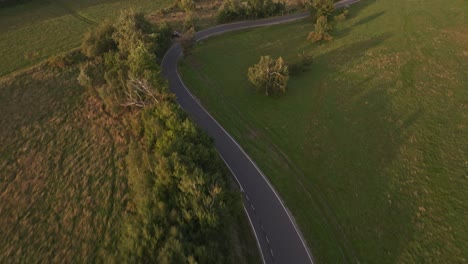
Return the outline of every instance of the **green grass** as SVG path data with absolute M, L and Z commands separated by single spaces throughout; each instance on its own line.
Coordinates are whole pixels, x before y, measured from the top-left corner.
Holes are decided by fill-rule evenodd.
M 18 69 L 35 64 L 57 53 L 64 52 L 76 47 L 80 44 L 83 34 L 91 28 L 106 19 L 115 19 L 121 10 L 131 8 L 137 11 L 149 12 L 169 5 L 173 1 L 167 0 L 134 0 L 130 1 L 120 0 L 100 0 L 96 1 L 88 0 L 69 1 L 61 0 L 35 0 L 21 5 L 0 9 L 0 77 Z
M 468 215 L 467 136 L 468 113 L 467 109 L 468 27 L 464 15 L 468 10 L 468 2 L 435 0 L 425 1 L 362 1 L 351 9 L 350 18 L 336 27 L 335 41 L 318 46 L 305 42 L 308 32 L 312 30 L 312 21 L 306 20 L 290 24 L 233 33 L 204 41 L 197 46 L 192 57 L 183 63 L 180 69 L 186 83 L 220 122 L 241 144 L 259 165 L 280 193 L 301 227 L 315 258 L 324 263 L 341 263 L 345 261 L 368 263 L 462 263 L 468 261 Z M 261 55 L 283 56 L 287 62 L 295 62 L 302 51 L 314 56 L 314 62 L 307 72 L 291 77 L 286 97 L 275 99 L 256 93 L 247 80 L 247 68 L 258 61 Z

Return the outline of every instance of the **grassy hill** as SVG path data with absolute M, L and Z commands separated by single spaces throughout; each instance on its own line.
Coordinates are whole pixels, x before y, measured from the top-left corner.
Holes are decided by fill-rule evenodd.
M 359 262 L 376 263 L 414 262 L 461 263 L 468 261 L 467 170 L 467 112 L 468 24 L 464 18 L 468 8 L 467 1 L 448 1 L 376 1 L 364 0 L 351 8 L 350 19 L 337 25 L 333 42 L 315 46 L 304 39 L 313 28 L 312 21 L 306 20 L 290 24 L 233 33 L 200 42 L 192 55 L 179 67 L 186 83 L 227 130 L 235 137 L 269 177 L 295 216 L 316 258 L 323 263 Z M 269 98 L 255 92 L 247 80 L 247 69 L 259 60 L 260 55 L 283 56 L 287 62 L 294 63 L 302 52 L 315 57 L 309 71 L 291 77 L 287 94 L 281 99 Z
M 149 12 L 169 5 L 173 2 L 169 0 L 134 0 L 130 1 L 118 0 L 100 0 L 96 1 L 88 0 L 69 1 L 59 0 L 35 0 L 19 5 L 0 9 L 0 77 L 21 68 L 35 64 L 55 54 L 67 51 L 78 46 L 84 33 L 104 20 L 114 18 L 124 9 L 132 8 L 136 11 Z

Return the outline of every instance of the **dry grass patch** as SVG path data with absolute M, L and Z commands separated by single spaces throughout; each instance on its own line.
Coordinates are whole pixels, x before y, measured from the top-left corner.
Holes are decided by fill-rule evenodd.
M 75 261 L 92 262 L 105 259 L 110 260 L 115 257 L 117 237 L 119 233 L 119 218 L 123 211 L 126 198 L 126 184 L 122 155 L 125 155 L 126 141 L 120 125 L 100 112 L 99 103 L 83 96 L 83 90 L 76 82 L 77 70 L 74 66 L 60 72 L 43 65 L 19 76 L 1 81 L 0 110 L 2 114 L 0 118 L 1 127 L 0 134 L 0 173 L 2 177 L 0 184 L 0 195 L 2 202 L 0 209 L 1 218 L 0 258 L 1 262 L 14 259 L 20 261 L 70 262 Z

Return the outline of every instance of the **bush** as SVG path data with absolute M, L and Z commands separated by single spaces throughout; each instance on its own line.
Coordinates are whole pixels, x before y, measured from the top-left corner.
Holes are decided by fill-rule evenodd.
M 117 21 L 113 26 L 115 30 L 112 35 L 112 38 L 117 44 L 119 52 L 124 55 L 128 54 L 133 47 L 135 43 L 142 42 L 147 45 L 152 47 L 152 52 L 156 53 L 156 47 L 157 43 L 155 43 L 156 36 L 154 28 L 144 17 L 144 13 L 135 12 L 132 10 L 127 10 L 122 12 Z
M 315 43 L 322 41 L 329 41 L 333 40 L 333 37 L 328 33 L 331 29 L 331 27 L 328 23 L 327 17 L 325 16 L 320 16 L 317 20 L 314 31 L 309 33 L 307 40 L 309 40 Z
M 269 56 L 262 56 L 258 64 L 256 64 L 248 69 L 248 78 L 251 83 L 255 86 L 258 91 L 264 91 L 267 96 L 272 95 L 284 95 L 286 91 L 287 85 L 289 78 L 289 72 L 288 67 L 280 56 L 276 61 Z
M 188 30 L 188 31 L 184 33 L 180 40 L 180 43 L 182 47 L 183 51 L 183 56 L 186 57 L 192 54 L 192 51 L 195 44 L 195 31 L 193 27 Z
M 238 19 L 242 16 L 239 11 L 239 7 L 235 4 L 233 0 L 225 0 L 221 6 L 218 12 L 217 18 L 219 23 L 224 23 Z
M 259 18 L 263 18 L 272 16 L 277 15 L 281 13 L 285 10 L 285 3 L 281 2 L 275 2 L 272 0 L 249 0 L 240 4 L 238 2 L 234 2 L 234 0 L 225 0 L 223 4 L 218 12 L 218 20 L 220 23 L 224 23 L 236 20 L 244 19 Z
M 309 0 L 308 6 L 312 13 L 315 17 L 326 16 L 326 17 L 330 16 L 334 13 L 335 9 L 333 0 Z
M 116 50 L 116 43 L 112 37 L 113 33 L 114 33 L 115 29 L 108 21 L 98 26 L 96 29 L 95 29 L 86 33 L 83 40 L 81 47 L 82 52 L 89 58 L 93 58 L 101 55 L 110 50 Z
M 65 55 L 58 55 L 48 58 L 47 62 L 49 66 L 56 68 L 63 69 L 68 66 L 72 64 L 72 62 L 69 57 L 68 57 Z

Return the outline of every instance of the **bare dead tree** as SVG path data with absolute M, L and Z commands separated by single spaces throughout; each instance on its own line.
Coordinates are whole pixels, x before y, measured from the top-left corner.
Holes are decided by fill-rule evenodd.
M 147 80 L 143 79 L 130 79 L 127 83 L 127 88 L 124 92 L 126 96 L 126 101 L 120 104 L 126 107 L 133 106 L 137 107 L 142 108 L 149 104 L 154 103 L 159 103 L 158 95 L 155 89 Z

